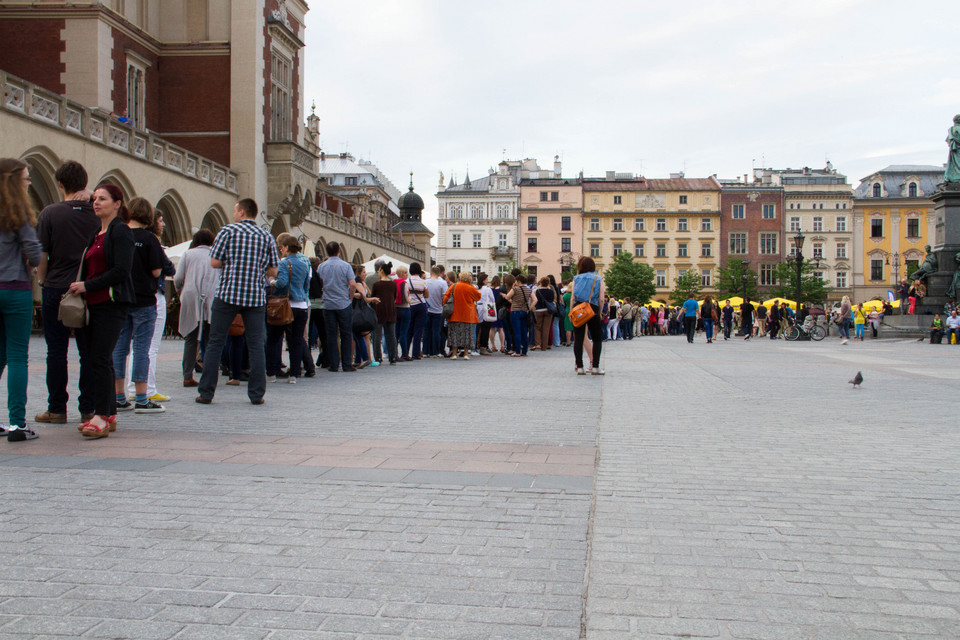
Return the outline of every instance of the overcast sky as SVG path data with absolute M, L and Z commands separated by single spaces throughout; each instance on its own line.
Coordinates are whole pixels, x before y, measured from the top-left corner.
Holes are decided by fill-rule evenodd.
M 537 158 L 543 168 L 551 168 L 554 154 L 561 155 L 564 176 L 602 176 L 605 171 L 633 172 L 656 179 L 681 170 L 689 177 L 735 178 L 756 167 L 823 167 L 827 159 L 856 186 L 861 178 L 890 164 L 943 164 L 947 158 L 946 133 L 960 107 L 960 4 L 953 0 L 806 0 L 797 3 L 762 0 L 615 1 L 437 0 L 365 0 L 361 3 L 311 0 L 306 23 L 306 105 L 316 101 L 324 151 L 373 160 L 403 191 L 413 170 L 415 188 L 425 201 L 424 223 L 436 230 L 438 171 L 462 181 L 467 168 L 475 179 L 504 159 Z

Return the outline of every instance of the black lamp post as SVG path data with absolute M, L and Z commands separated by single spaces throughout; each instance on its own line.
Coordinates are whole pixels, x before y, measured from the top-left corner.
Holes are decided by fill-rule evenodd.
M 799 312 L 801 302 L 802 290 L 801 286 L 802 278 L 802 267 L 803 261 L 802 248 L 804 243 L 805 237 L 799 229 L 797 233 L 794 237 L 794 239 L 796 250 L 796 268 L 797 272 L 796 291 L 796 302 L 797 312 Z
M 741 263 L 742 268 L 741 273 L 741 281 L 743 292 L 743 297 L 745 301 L 747 298 L 747 286 L 748 278 L 747 269 L 749 264 L 749 260 L 742 260 Z

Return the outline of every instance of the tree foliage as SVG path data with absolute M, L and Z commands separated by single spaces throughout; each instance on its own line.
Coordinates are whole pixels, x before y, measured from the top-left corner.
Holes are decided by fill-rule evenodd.
M 670 295 L 670 302 L 674 305 L 679 305 L 691 297 L 697 299 L 702 288 L 702 282 L 700 273 L 696 270 L 688 270 L 687 272 L 679 276 L 674 279 L 675 289 Z
M 805 261 L 802 266 L 801 281 L 802 300 L 797 302 L 808 304 L 822 304 L 826 299 L 828 290 L 825 282 L 819 278 L 814 276 L 814 263 Z M 784 297 L 792 300 L 796 298 L 797 280 L 796 263 L 792 261 L 786 261 L 778 264 L 775 270 L 777 285 L 771 289 L 771 297 Z
M 733 296 L 748 297 L 752 300 L 760 299 L 757 287 L 757 274 L 747 265 L 742 264 L 742 260 L 731 258 L 718 270 L 716 284 L 721 299 Z M 746 284 L 746 296 L 744 296 L 744 284 Z M 742 276 L 746 275 L 745 282 Z
M 654 282 L 655 274 L 653 268 L 646 264 L 633 261 L 633 256 L 626 252 L 621 252 L 614 258 L 612 263 L 603 273 L 605 288 L 610 296 L 618 298 L 628 297 L 639 304 L 645 304 L 656 294 L 656 288 Z

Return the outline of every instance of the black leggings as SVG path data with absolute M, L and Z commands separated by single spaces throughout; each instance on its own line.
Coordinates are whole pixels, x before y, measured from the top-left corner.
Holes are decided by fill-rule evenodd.
M 591 339 L 593 343 L 592 366 L 599 369 L 603 337 L 603 327 L 601 319 L 599 307 L 591 304 L 594 311 L 594 315 L 586 324 L 574 328 L 574 352 L 577 369 L 583 368 L 583 353 L 584 337 L 587 330 L 589 330 Z
M 94 396 L 97 414 L 103 416 L 111 416 L 116 414 L 116 399 L 114 381 L 113 352 L 128 314 L 127 306 L 108 302 L 89 306 L 90 316 L 88 325 L 82 328 L 86 342 L 94 381 Z

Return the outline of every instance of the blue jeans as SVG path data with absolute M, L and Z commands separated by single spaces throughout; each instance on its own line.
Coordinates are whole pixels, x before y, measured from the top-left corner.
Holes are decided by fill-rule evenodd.
M 713 340 L 714 322 L 713 318 L 703 318 L 703 322 L 706 335 L 707 340 Z
M 403 358 L 409 356 L 409 352 L 410 340 L 409 329 L 411 321 L 411 309 L 408 307 L 397 307 L 397 334 L 400 350 L 399 357 Z
M 63 325 L 58 319 L 59 303 L 67 288 L 51 288 L 43 287 L 42 292 L 42 304 L 41 309 L 45 342 L 47 347 L 46 366 L 46 382 L 48 393 L 47 409 L 51 413 L 66 414 L 69 396 L 67 391 L 68 375 L 67 363 L 71 329 Z M 81 413 L 90 414 L 95 412 L 94 383 L 91 364 L 89 359 L 85 332 L 77 329 L 74 333 L 80 363 L 78 408 Z
M 325 363 L 331 371 L 338 371 L 342 361 L 345 369 L 350 369 L 352 365 L 353 347 L 352 318 L 352 307 L 348 306 L 342 309 L 324 309 L 323 311 L 326 334 L 324 344 Z M 339 349 L 338 346 L 338 333 L 339 335 Z
M 26 427 L 25 411 L 27 395 L 28 373 L 28 350 L 33 314 L 33 298 L 31 290 L 0 290 L 0 379 L 7 367 L 7 403 L 9 424 Z
M 113 363 L 116 379 L 123 380 L 126 372 L 125 368 L 127 355 L 130 351 L 132 341 L 133 355 L 132 374 L 131 378 L 133 382 L 147 382 L 148 378 L 150 361 L 149 352 L 153 336 L 157 314 L 155 305 L 141 307 L 129 307 L 127 317 L 121 330 L 113 351 Z
M 529 345 L 528 321 L 527 316 L 528 312 L 523 310 L 510 312 L 510 318 L 513 331 L 514 341 L 514 353 L 527 354 Z
M 841 324 L 839 328 L 840 334 L 843 339 L 849 339 L 849 330 L 851 322 L 849 318 L 842 318 Z
M 412 357 L 421 357 L 421 348 L 423 340 L 424 328 L 426 319 L 427 307 L 426 303 L 412 304 L 410 308 L 411 320 L 411 331 Z
M 554 347 L 560 347 L 560 317 L 554 316 L 552 323 L 552 343 Z
M 427 346 L 427 355 L 440 355 L 443 351 L 442 337 L 441 333 L 443 325 L 443 317 L 441 313 L 427 313 Z
M 248 348 L 250 371 L 247 391 L 250 401 L 258 401 L 264 397 L 266 386 L 265 357 L 265 305 L 254 307 L 244 307 L 227 303 L 218 297 L 213 300 L 206 359 L 197 394 L 206 399 L 212 399 L 215 395 L 219 374 L 219 367 L 214 364 L 220 362 L 230 326 L 237 314 L 241 314 L 244 324 L 244 339 Z
M 855 324 L 855 336 L 858 338 L 863 338 L 865 331 L 865 324 Z

